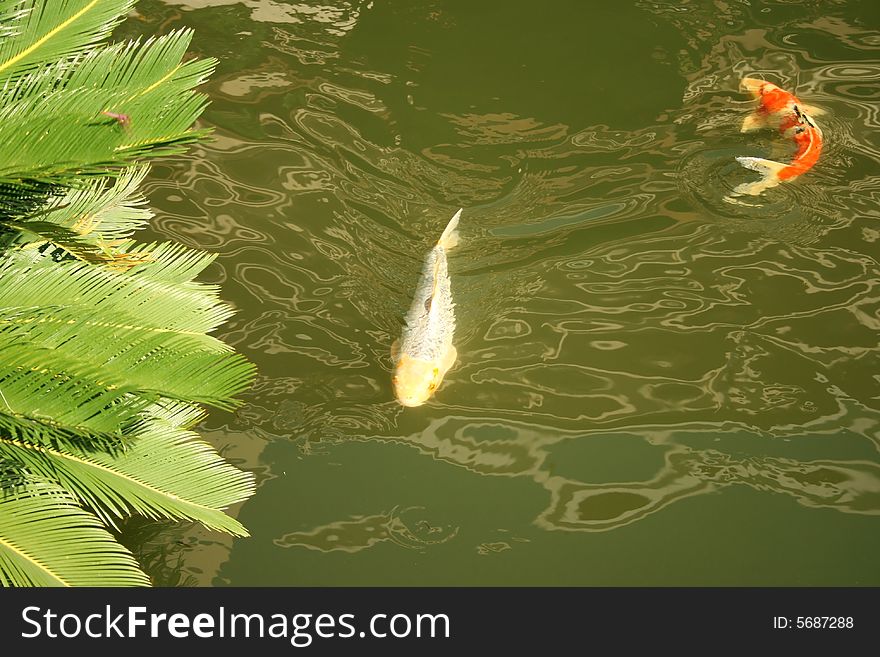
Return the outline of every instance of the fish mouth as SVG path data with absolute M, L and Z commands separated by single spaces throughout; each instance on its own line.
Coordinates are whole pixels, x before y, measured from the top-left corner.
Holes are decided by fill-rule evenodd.
M 416 407 L 422 405 L 427 401 L 427 397 L 422 397 L 412 393 L 408 394 L 395 391 L 395 397 L 399 404 L 405 407 Z
M 749 92 L 756 98 L 762 95 L 763 88 L 767 83 L 766 81 L 754 78 L 743 78 L 740 82 L 740 90 Z

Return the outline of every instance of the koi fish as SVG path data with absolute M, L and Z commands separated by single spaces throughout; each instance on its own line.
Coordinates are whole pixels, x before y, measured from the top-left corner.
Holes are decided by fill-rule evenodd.
M 759 172 L 763 177 L 756 181 L 739 185 L 733 191 L 734 195 L 757 195 L 767 189 L 805 173 L 816 163 L 822 151 L 823 141 L 822 133 L 809 114 L 820 115 L 823 111 L 804 104 L 795 96 L 768 82 L 752 78 L 743 78 L 740 84 L 741 89 L 749 92 L 760 101 L 758 107 L 742 121 L 741 133 L 764 128 L 775 128 L 784 136 L 794 141 L 797 149 L 791 162 L 787 164 L 757 157 L 737 157 L 736 160 L 746 168 Z
M 458 244 L 457 226 L 462 209 L 459 210 L 452 218 L 436 244 L 427 255 L 412 305 L 406 317 L 406 325 L 399 340 L 392 345 L 392 359 L 395 365 L 392 382 L 397 400 L 403 405 L 412 407 L 421 405 L 431 397 L 456 359 L 458 354 L 452 343 L 455 327 L 454 306 L 447 266 L 447 252 Z

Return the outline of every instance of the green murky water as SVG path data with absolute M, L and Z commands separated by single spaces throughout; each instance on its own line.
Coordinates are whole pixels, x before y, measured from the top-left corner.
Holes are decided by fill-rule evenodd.
M 213 414 L 201 428 L 230 460 L 258 474 L 259 491 L 235 512 L 254 535 L 235 541 L 190 526 L 129 533 L 159 583 L 255 585 L 563 585 L 880 585 L 880 206 L 880 5 L 874 2 L 615 2 L 385 1 L 142 0 L 120 37 L 195 27 L 195 54 L 220 58 L 204 120 L 216 130 L 216 141 L 156 168 L 146 192 L 158 211 L 154 234 L 220 253 L 208 277 L 239 310 L 221 335 L 259 365 L 261 376 L 237 414 Z M 404 410 L 392 399 L 389 350 L 411 298 L 425 252 L 459 206 L 463 241 L 450 259 L 460 358 L 429 405 Z M 755 175 L 736 165 L 734 155 L 787 156 L 774 132 L 741 135 L 738 127 L 750 105 L 736 87 L 742 75 L 766 77 L 822 108 L 826 150 L 813 171 L 742 206 L 723 201 L 733 187 Z

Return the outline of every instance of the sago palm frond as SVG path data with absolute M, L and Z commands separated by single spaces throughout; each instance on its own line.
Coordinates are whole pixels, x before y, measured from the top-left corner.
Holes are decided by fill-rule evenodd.
M 70 306 L 97 308 L 99 303 L 106 322 L 122 327 L 131 326 L 162 333 L 194 336 L 209 346 L 223 347 L 203 333 L 213 330 L 232 315 L 232 309 L 220 303 L 215 291 L 204 286 L 185 286 L 146 276 L 138 276 L 136 270 L 125 275 L 106 268 L 73 261 L 58 262 L 27 251 L 16 250 L 9 252 L 0 264 L 0 307 L 15 308 Z
M 9 237 L 2 246 L 47 242 L 53 246 L 57 246 L 84 260 L 95 261 L 109 260 L 109 248 L 128 237 L 136 230 L 146 225 L 152 214 L 145 206 L 146 201 L 137 191 L 148 171 L 147 167 L 129 167 L 116 178 L 99 178 L 90 180 L 81 187 L 56 191 L 57 195 L 46 197 L 36 211 L 30 206 L 0 208 L 0 224 L 10 227 Z M 43 226 L 56 227 L 63 232 L 52 232 Z
M 206 133 L 190 128 L 205 107 L 205 96 L 192 90 L 207 79 L 215 64 L 211 59 L 182 62 L 192 36 L 191 30 L 180 30 L 158 38 L 106 47 L 56 63 L 39 66 L 22 76 L 7 78 L 0 88 L 0 142 L 6 146 L 0 153 L 0 182 L 28 181 L 49 184 L 70 184 L 76 175 L 114 175 L 138 158 L 177 153 L 182 145 L 196 140 Z M 4 41 L 24 39 L 19 36 Z
M 171 153 L 206 134 L 191 128 L 206 102 L 194 89 L 213 70 L 214 60 L 183 61 L 192 34 L 187 29 L 141 42 L 98 46 L 134 3 L 127 0 L 0 0 L 0 241 L 0 585 L 148 584 L 128 553 L 100 525 L 118 526 L 119 521 L 136 513 L 152 519 L 194 519 L 213 529 L 244 537 L 248 531 L 223 510 L 253 494 L 253 476 L 230 465 L 189 429 L 204 415 L 203 404 L 229 409 L 253 377 L 254 367 L 210 333 L 230 316 L 233 310 L 219 299 L 217 287 L 194 279 L 215 257 L 171 243 L 138 244 L 130 236 L 152 216 L 137 188 L 147 174 L 144 158 Z
M 0 460 L 15 464 L 36 475 L 55 480 L 109 523 L 136 513 L 152 518 L 188 519 L 200 521 L 207 527 L 240 536 L 248 535 L 244 527 L 221 510 L 247 498 L 254 491 L 253 476 L 232 467 L 218 456 L 216 452 L 192 433 L 154 422 L 136 434 L 127 448 L 115 456 L 94 452 L 46 448 L 23 442 L 0 437 Z
M 15 487 L 0 486 L 0 531 L 0 586 L 147 586 L 149 581 L 129 552 L 114 539 L 95 516 L 83 509 L 71 494 L 50 482 L 33 480 Z
M 104 313 L 83 307 L 58 307 L 19 309 L 0 308 L 0 351 L 7 361 L 35 373 L 42 371 L 58 379 L 68 376 L 94 376 L 111 390 L 140 393 L 151 397 L 167 397 L 229 408 L 225 399 L 243 391 L 242 380 L 248 379 L 253 369 L 241 356 L 230 353 L 227 345 L 209 336 L 160 332 L 141 326 L 106 320 Z M 16 345 L 28 345 L 36 352 L 45 351 L 49 360 L 54 353 L 58 359 L 54 367 L 43 363 L 39 356 L 30 357 L 25 349 Z
M 188 289 L 200 290 L 206 293 L 214 294 L 219 290 L 219 286 L 194 282 L 193 279 L 215 260 L 216 255 L 189 249 L 182 245 L 171 242 L 155 244 L 137 244 L 133 242 L 127 242 L 114 249 L 118 253 L 130 256 L 135 265 L 130 273 L 146 277 L 158 282 L 181 285 Z
M 57 61 L 86 50 L 107 38 L 134 5 L 135 0 L 53 0 L 41 3 L 24 0 L 0 0 L 0 80 L 25 72 L 39 65 Z

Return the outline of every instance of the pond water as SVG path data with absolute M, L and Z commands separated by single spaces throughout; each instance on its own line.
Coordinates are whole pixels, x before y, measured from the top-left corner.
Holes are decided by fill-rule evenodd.
M 234 512 L 253 536 L 234 540 L 191 526 L 129 528 L 128 539 L 160 585 L 880 585 L 880 167 L 880 3 L 710 0 L 639 2 L 426 0 L 418 1 L 142 0 L 117 37 L 194 27 L 193 54 L 219 58 L 203 123 L 215 129 L 215 140 L 156 166 L 145 190 L 158 214 L 148 238 L 172 239 L 220 254 L 206 277 L 238 311 L 219 334 L 259 366 L 260 376 L 236 413 L 212 413 L 199 429 L 229 460 L 256 473 L 260 488 Z M 460 206 L 462 244 L 449 255 L 459 358 L 430 403 L 405 409 L 395 401 L 390 382 L 390 345 L 398 336 L 427 251 Z M 734 187 L 757 176 L 736 164 L 735 155 L 788 158 L 792 151 L 774 131 L 740 134 L 740 122 L 753 106 L 737 83 L 743 76 L 764 77 L 820 108 L 826 147 L 817 166 L 799 178 L 737 205 L 724 199 Z

